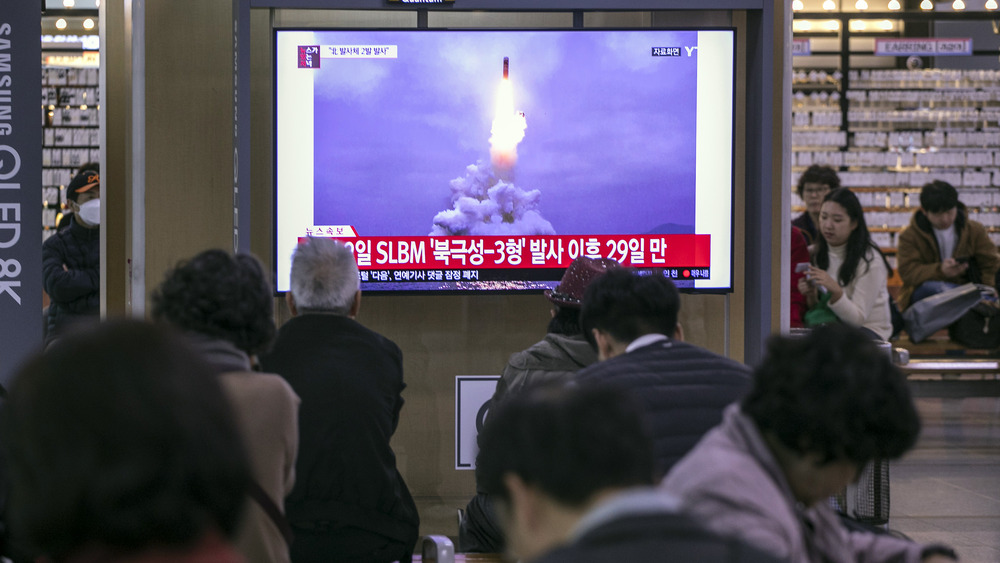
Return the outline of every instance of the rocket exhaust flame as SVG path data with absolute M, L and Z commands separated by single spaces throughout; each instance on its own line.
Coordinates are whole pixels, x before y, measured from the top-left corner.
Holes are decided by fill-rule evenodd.
M 526 122 L 524 115 L 514 110 L 512 87 L 508 79 L 508 58 L 504 57 L 503 76 L 498 88 L 495 117 L 492 124 L 490 142 L 491 147 L 490 151 L 491 161 L 495 169 L 503 176 L 512 169 L 516 163 L 517 157 L 516 147 L 525 136 Z
M 543 217 L 539 208 L 541 196 L 540 190 L 525 190 L 513 184 L 512 171 L 517 158 L 516 146 L 525 136 L 526 121 L 523 113 L 514 111 L 512 88 L 508 79 L 509 60 L 504 56 L 502 77 L 497 96 L 497 103 L 490 137 L 492 166 L 488 166 L 481 161 L 467 167 L 465 176 L 450 181 L 452 207 L 434 215 L 430 236 L 521 235 L 547 235 L 556 234 L 552 224 Z

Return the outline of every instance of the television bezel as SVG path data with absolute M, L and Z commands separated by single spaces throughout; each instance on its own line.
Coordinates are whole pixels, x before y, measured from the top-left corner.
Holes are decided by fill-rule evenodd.
M 738 49 L 738 28 L 734 26 L 689 26 L 623 27 L 407 27 L 271 27 L 271 100 L 272 150 L 272 272 L 276 296 L 282 296 L 290 290 L 278 290 L 278 130 L 277 77 L 278 69 L 277 36 L 284 32 L 415 32 L 419 33 L 464 32 L 580 32 L 723 31 L 732 33 L 732 70 L 730 146 L 729 235 L 729 279 L 727 287 L 700 288 L 696 287 L 676 286 L 680 293 L 698 295 L 723 295 L 735 293 L 735 256 L 737 139 Z M 368 296 L 452 295 L 456 296 L 479 295 L 541 295 L 547 289 L 541 288 L 507 289 L 472 289 L 466 288 L 444 289 L 366 289 L 362 281 L 361 290 Z M 650 272 L 657 268 L 636 268 L 637 271 Z M 564 268 L 552 269 L 563 273 Z

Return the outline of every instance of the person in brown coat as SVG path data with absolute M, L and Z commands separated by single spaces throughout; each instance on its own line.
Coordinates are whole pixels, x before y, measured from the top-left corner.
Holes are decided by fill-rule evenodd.
M 272 290 L 257 259 L 245 254 L 234 255 L 218 248 L 202 252 L 172 269 L 152 296 L 154 320 L 162 321 L 185 332 L 193 348 L 213 367 L 233 408 L 236 420 L 249 454 L 257 487 L 252 490 L 236 545 L 248 563 L 280 563 L 289 561 L 288 526 L 282 507 L 295 482 L 295 466 L 299 443 L 298 420 L 299 398 L 286 381 L 276 374 L 253 371 L 254 357 L 269 346 L 276 332 L 272 315 L 273 305 Z
M 935 181 L 923 186 L 920 197 L 920 209 L 913 214 L 909 226 L 900 234 L 897 253 L 898 269 L 904 284 L 897 298 L 899 309 L 904 310 L 917 301 L 959 285 L 971 282 L 993 286 L 1000 262 L 996 245 L 990 240 L 984 225 L 969 219 L 965 206 L 959 201 L 956 189 L 944 181 Z

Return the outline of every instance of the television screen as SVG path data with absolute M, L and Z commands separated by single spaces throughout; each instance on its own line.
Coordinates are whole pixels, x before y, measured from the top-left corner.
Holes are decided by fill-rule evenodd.
M 277 30 L 275 44 L 275 257 L 277 290 L 288 291 L 291 254 L 299 240 L 310 235 L 341 239 L 356 252 L 363 291 L 536 291 L 553 287 L 576 256 L 611 257 L 626 265 L 669 277 L 682 289 L 710 292 L 732 291 L 734 30 L 594 30 Z

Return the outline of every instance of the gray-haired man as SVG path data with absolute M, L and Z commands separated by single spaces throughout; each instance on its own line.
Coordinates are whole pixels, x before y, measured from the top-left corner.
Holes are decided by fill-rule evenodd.
M 402 353 L 392 341 L 356 322 L 361 299 L 358 270 L 352 250 L 331 239 L 310 238 L 298 246 L 292 258 L 290 291 L 286 296 L 293 318 L 282 326 L 271 352 L 262 358 L 263 369 L 282 375 L 301 398 L 299 417 L 300 440 L 295 486 L 286 501 L 286 514 L 296 534 L 291 551 L 292 562 L 331 561 L 408 561 L 417 539 L 419 520 L 415 504 L 398 470 L 389 441 L 396 428 L 403 403 Z

